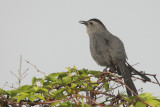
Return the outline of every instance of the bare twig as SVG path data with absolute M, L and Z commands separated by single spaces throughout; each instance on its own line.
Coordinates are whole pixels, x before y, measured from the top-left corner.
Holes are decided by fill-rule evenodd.
M 132 90 L 123 82 L 121 81 L 123 80 L 121 80 L 116 76 L 112 73 L 108 71 L 105 71 L 108 73 L 114 76 L 118 81 L 124 85 L 125 85 L 125 87 L 129 89 L 141 102 L 147 105 L 152 107 L 152 106 L 144 101 Z
M 95 104 L 101 107 L 105 107 L 101 104 L 100 104 L 94 100 L 90 98 L 91 101 Z M 86 96 L 78 95 L 79 96 L 87 99 L 87 97 Z
M 58 100 L 51 101 L 41 102 L 32 102 L 34 103 L 31 102 L 30 104 L 36 105 L 43 104 L 51 104 L 52 103 L 66 101 L 70 99 L 71 98 L 64 98 L 66 99 Z M 15 104 L 19 104 L 19 102 L 16 102 L 8 101 L 9 106 L 10 105 Z M 29 104 L 28 102 L 21 102 L 22 106 L 23 105 Z
M 27 63 L 34 67 L 37 71 L 38 72 L 39 72 L 45 76 L 46 76 L 45 73 L 46 72 L 43 72 L 36 67 L 37 66 L 33 64 L 26 60 L 25 60 Z
M 21 75 L 22 69 L 22 55 L 20 55 L 20 63 L 19 68 L 18 72 L 19 70 L 19 75 L 18 82 L 19 88 L 21 86 L 22 74 Z
M 105 92 L 98 91 L 94 91 L 96 92 L 94 93 L 101 94 L 111 97 L 117 97 L 115 95 L 109 94 Z
M 86 92 L 88 103 L 89 104 L 91 105 L 90 95 L 88 90 L 90 82 L 90 78 L 87 83 L 87 92 Z
M 28 67 L 22 74 L 22 76 L 26 74 L 26 73 L 29 69 Z
M 13 86 L 13 83 L 12 85 L 8 85 L 8 81 L 7 83 L 6 81 L 2 89 L 4 89 L 6 86 L 10 88 L 17 89 L 17 88 Z
M 157 82 L 154 82 L 154 81 L 147 81 L 147 82 L 151 82 L 152 83 L 160 85 L 160 83 L 158 82 L 158 80 L 157 80 Z M 144 81 L 144 79 L 141 78 L 138 78 L 138 77 L 132 76 L 134 78 Z M 156 79 L 158 79 L 156 78 Z
M 130 66 L 135 66 L 141 63 L 139 62 L 137 63 L 136 63 Z
M 160 84 L 157 78 L 156 79 L 156 74 L 152 77 L 154 77 L 160 87 Z
M 9 71 L 18 79 L 19 78 L 13 71 Z
M 16 82 L 19 87 L 21 86 L 21 83 L 23 79 L 28 75 L 26 74 L 29 69 L 28 67 L 22 74 L 22 55 L 20 55 L 20 62 L 18 72 L 18 74 L 16 74 L 12 71 L 10 71 L 12 74 L 13 75 L 18 79 L 18 82 Z
M 122 86 L 122 84 L 115 87 L 110 89 L 110 91 L 111 91 Z
M 89 105 L 90 104 L 89 101 L 89 96 L 88 87 L 88 83 L 87 81 L 87 85 L 86 94 L 86 101 Z

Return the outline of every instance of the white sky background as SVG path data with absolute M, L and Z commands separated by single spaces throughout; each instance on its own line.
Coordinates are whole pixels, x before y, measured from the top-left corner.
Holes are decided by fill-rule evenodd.
M 23 56 L 23 70 L 29 67 L 28 76 L 23 80 L 23 84 L 31 84 L 31 80 L 32 76 L 43 77 L 43 75 L 36 72 L 36 70 L 25 62 L 24 60 L 27 60 L 36 65 L 39 69 L 43 71 L 47 74 L 57 72 L 65 71 L 65 67 L 71 66 L 75 65 L 78 69 L 85 68 L 92 70 L 103 70 L 103 67 L 98 66 L 91 57 L 89 47 L 89 39 L 86 30 L 85 26 L 78 23 L 79 20 L 88 20 L 92 18 L 97 18 L 101 20 L 111 33 L 119 37 L 124 43 L 130 65 L 140 62 L 140 64 L 135 66 L 136 69 L 144 71 L 148 73 L 157 74 L 157 78 L 160 80 L 159 64 L 160 54 L 160 41 L 159 43 L 160 35 L 160 0 L 101 0 L 78 0 L 80 1 L 72 0 L 1 0 L 0 3 L 0 68 L 0 88 L 2 88 L 6 81 L 10 84 L 15 83 L 17 79 L 9 71 L 17 72 L 19 65 L 19 58 L 21 54 Z M 145 92 L 150 92 L 157 96 L 160 96 L 160 87 L 157 85 L 149 83 L 144 84 L 138 80 L 135 82 L 137 89 L 143 87 Z

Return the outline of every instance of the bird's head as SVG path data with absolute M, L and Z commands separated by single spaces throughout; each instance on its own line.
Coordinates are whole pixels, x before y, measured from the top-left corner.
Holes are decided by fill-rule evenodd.
M 87 21 L 79 21 L 79 23 L 86 25 L 87 29 L 87 32 L 89 35 L 97 33 L 101 33 L 105 31 L 106 29 L 106 28 L 102 22 L 98 19 L 91 19 Z

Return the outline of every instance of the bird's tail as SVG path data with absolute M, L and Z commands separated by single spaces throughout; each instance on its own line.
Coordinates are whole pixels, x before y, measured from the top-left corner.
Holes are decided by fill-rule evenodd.
M 140 76 L 144 79 L 146 80 L 144 81 L 151 81 L 150 78 L 149 78 L 143 74 L 139 72 L 135 69 L 128 63 L 127 62 L 128 66 L 127 66 L 129 70 L 129 71 L 134 73 L 135 74 L 139 75 Z
M 118 64 L 117 62 L 117 67 L 119 68 L 120 72 L 121 73 L 125 84 L 133 91 L 137 94 L 138 94 L 137 90 L 131 78 L 131 73 L 128 68 L 124 63 L 119 62 Z M 126 87 L 127 92 L 128 96 L 132 96 L 134 94 Z

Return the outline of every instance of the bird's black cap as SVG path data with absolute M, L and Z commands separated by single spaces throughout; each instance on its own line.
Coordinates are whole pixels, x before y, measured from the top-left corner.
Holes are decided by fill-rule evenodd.
M 99 19 L 94 18 L 89 20 L 90 21 L 94 21 L 100 24 L 105 28 L 106 28 L 104 25 Z

